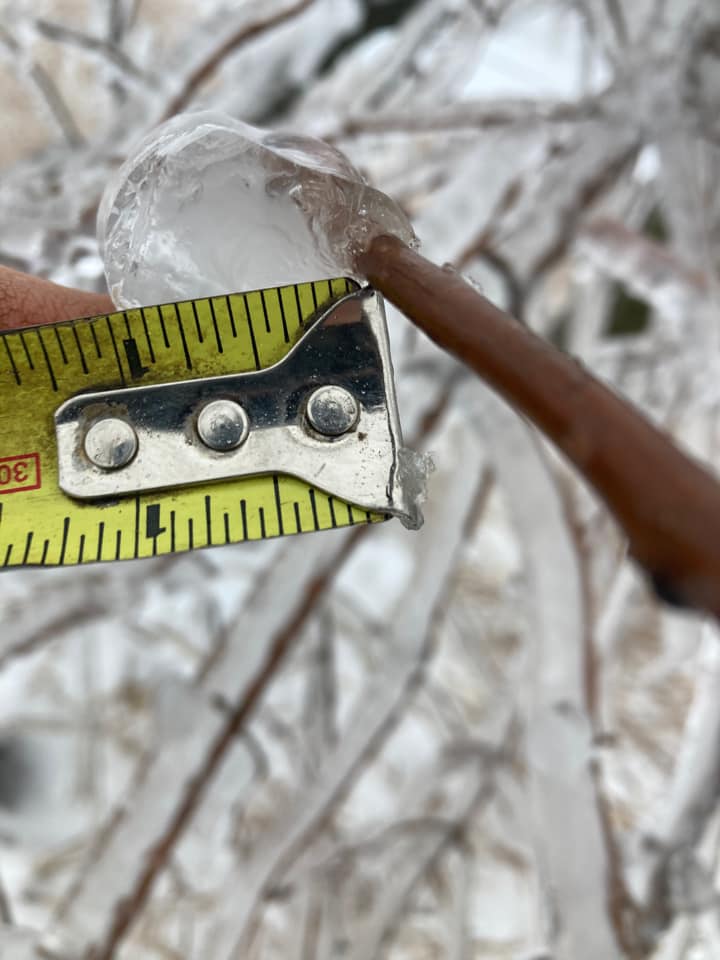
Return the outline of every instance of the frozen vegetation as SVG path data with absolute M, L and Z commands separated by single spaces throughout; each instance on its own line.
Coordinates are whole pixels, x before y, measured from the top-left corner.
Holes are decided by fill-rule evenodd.
M 628 561 L 617 529 L 570 470 L 509 409 L 390 310 L 394 362 L 406 440 L 435 459 L 423 530 L 409 533 L 399 524 L 197 552 L 177 558 L 61 571 L 6 572 L 0 579 L 0 957 L 7 958 L 229 960 L 234 957 L 292 960 L 545 960 L 710 960 L 719 954 L 720 645 L 714 624 L 659 606 Z M 105 283 L 94 230 L 100 198 L 126 158 L 133 157 L 101 212 L 108 263 L 120 262 L 133 215 L 147 216 L 154 228 L 133 269 L 108 274 L 117 302 L 130 303 L 316 277 L 332 270 L 338 250 L 320 251 L 297 204 L 278 211 L 310 276 L 294 276 L 284 253 L 268 258 L 273 225 L 260 210 L 249 231 L 217 206 L 237 166 L 213 149 L 208 161 L 221 168 L 208 197 L 192 180 L 197 161 L 174 149 L 172 190 L 149 197 L 128 189 L 149 131 L 181 111 L 220 111 L 237 119 L 214 133 L 233 155 L 241 122 L 324 140 L 348 157 L 353 169 L 328 152 L 342 208 L 376 204 L 379 189 L 397 202 L 378 214 L 409 238 L 408 218 L 426 256 L 455 266 L 540 333 L 574 353 L 703 459 L 718 466 L 718 336 L 720 11 L 702 0 L 367 0 L 110 1 L 4 3 L 0 23 L 3 142 L 0 146 L 0 259 L 7 264 L 94 290 Z M 304 140 L 257 141 L 251 149 L 270 150 L 281 179 Z M 183 262 L 168 261 L 161 230 L 181 224 L 192 235 Z M 290 630 L 289 651 L 253 702 L 257 671 Z M 172 127 L 193 151 L 206 149 L 187 117 Z
M 362 176 L 337 149 L 311 137 L 259 129 L 216 111 L 183 113 L 152 131 L 119 171 L 104 193 L 98 220 L 99 241 L 109 288 L 116 304 L 123 307 L 293 283 L 300 278 L 322 279 L 355 274 L 354 257 L 372 237 L 388 232 L 412 243 L 413 229 L 398 204 L 364 182 Z

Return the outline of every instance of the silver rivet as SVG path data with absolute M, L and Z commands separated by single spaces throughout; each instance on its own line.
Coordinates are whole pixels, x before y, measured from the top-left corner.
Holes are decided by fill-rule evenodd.
M 197 420 L 197 431 L 201 440 L 207 447 L 220 452 L 232 450 L 241 445 L 247 437 L 249 430 L 248 418 L 242 407 L 234 401 L 223 399 L 209 402 L 201 411 Z
M 359 408 L 357 402 L 350 392 L 343 388 L 335 385 L 328 385 L 316 389 L 308 399 L 306 411 L 307 420 L 313 429 L 326 436 L 337 437 L 353 429 L 357 422 L 359 415 Z
M 134 458 L 138 445 L 137 436 L 132 426 L 124 420 L 113 417 L 108 417 L 94 423 L 86 433 L 84 441 L 84 450 L 89 460 L 95 465 L 106 470 L 114 470 L 125 466 Z

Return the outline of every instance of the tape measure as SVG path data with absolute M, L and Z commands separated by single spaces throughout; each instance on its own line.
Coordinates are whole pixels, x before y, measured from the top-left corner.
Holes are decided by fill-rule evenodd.
M 383 304 L 378 293 L 342 278 L 160 305 L 0 333 L 0 567 L 53 566 L 156 556 L 190 549 L 411 516 L 413 511 L 402 484 L 401 442 Z

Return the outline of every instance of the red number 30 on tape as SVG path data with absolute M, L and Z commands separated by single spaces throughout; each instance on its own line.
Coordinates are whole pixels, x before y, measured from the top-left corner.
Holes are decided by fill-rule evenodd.
M 40 465 L 40 459 L 38 453 L 33 453 L 14 457 L 0 458 L 0 495 L 28 490 L 37 489 L 41 486 Z

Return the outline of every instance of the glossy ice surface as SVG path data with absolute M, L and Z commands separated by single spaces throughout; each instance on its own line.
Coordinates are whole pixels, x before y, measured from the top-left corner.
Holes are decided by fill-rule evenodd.
M 216 112 L 205 111 L 177 116 L 148 135 L 122 166 L 106 189 L 98 218 L 98 231 L 109 286 L 116 305 L 126 307 L 185 297 L 209 295 L 355 273 L 353 258 L 373 236 L 389 233 L 414 243 L 413 228 L 396 202 L 366 183 L 361 173 L 334 147 L 308 136 L 262 130 Z

